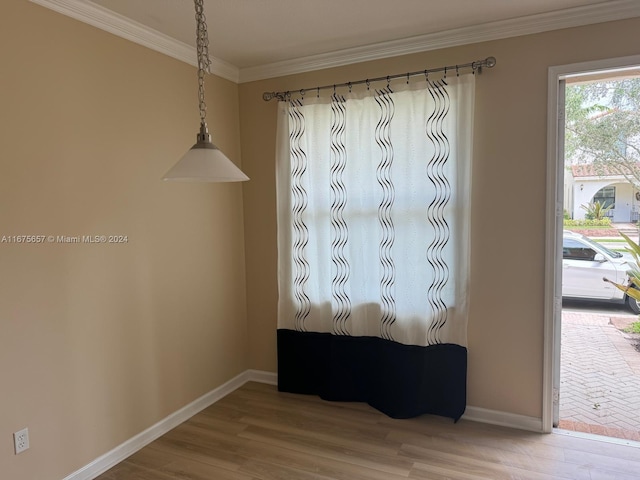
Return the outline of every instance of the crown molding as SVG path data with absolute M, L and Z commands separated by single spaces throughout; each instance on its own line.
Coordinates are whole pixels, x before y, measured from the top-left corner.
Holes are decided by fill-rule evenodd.
M 636 0 L 615 0 L 608 2 L 494 22 L 353 48 L 252 67 L 240 68 L 215 57 L 211 57 L 211 73 L 236 83 L 242 83 L 323 69 L 444 48 L 507 38 L 636 17 L 640 16 L 640 2 Z M 195 51 L 193 47 L 98 5 L 82 0 L 29 0 L 32 2 L 58 12 L 189 64 L 196 66 Z
M 160 32 L 96 4 L 80 0 L 29 0 L 32 2 L 110 33 L 191 65 L 197 66 L 195 48 L 166 35 Z M 239 83 L 239 69 L 229 63 L 211 56 L 210 72 L 235 83 Z
M 277 77 L 374 60 L 433 50 L 550 31 L 636 17 L 640 16 L 640 3 L 636 0 L 616 0 L 610 2 L 521 17 L 513 19 L 493 22 L 467 27 L 364 46 L 253 67 L 240 69 L 240 83 Z

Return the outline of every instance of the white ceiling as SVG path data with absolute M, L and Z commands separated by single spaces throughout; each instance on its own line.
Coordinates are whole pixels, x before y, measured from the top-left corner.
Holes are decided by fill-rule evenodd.
M 205 0 L 211 54 L 214 58 L 214 72 L 219 66 L 223 76 L 239 82 L 288 73 L 464 43 L 636 16 L 640 16 L 640 2 L 636 0 Z M 187 54 L 196 42 L 193 0 L 30 0 L 143 44 L 177 57 Z

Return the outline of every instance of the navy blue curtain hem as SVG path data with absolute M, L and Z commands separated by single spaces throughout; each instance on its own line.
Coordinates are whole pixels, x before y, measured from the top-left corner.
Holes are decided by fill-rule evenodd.
M 326 400 L 365 402 L 392 418 L 410 418 L 425 414 L 433 414 L 452 418 L 456 421 L 464 414 L 466 403 L 467 348 L 453 344 L 442 344 L 426 346 L 406 345 L 375 337 L 352 337 L 313 332 L 301 332 L 280 328 L 277 333 L 278 349 L 278 390 L 284 392 L 317 395 Z

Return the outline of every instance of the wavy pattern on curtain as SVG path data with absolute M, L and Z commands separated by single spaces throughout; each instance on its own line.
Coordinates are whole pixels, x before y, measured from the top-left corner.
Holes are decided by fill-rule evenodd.
M 290 135 L 291 141 L 291 157 L 292 169 L 291 173 L 293 206 L 292 213 L 292 222 L 295 233 L 292 253 L 295 265 L 295 277 L 293 281 L 297 306 L 295 317 L 296 330 L 305 331 L 304 322 L 310 312 L 311 302 L 305 291 L 305 286 L 310 275 L 309 264 L 305 257 L 305 251 L 309 237 L 308 229 L 303 218 L 308 202 L 306 190 L 301 182 L 307 167 L 307 158 L 304 150 L 301 146 L 301 139 L 305 131 L 305 123 L 304 116 L 301 111 L 302 103 L 293 101 L 290 108 L 291 131 Z
M 277 155 L 278 239 L 278 369 L 280 390 L 319 395 L 328 400 L 365 401 L 394 418 L 433 413 L 459 419 L 466 407 L 466 338 L 471 138 L 474 76 L 466 75 L 445 81 L 416 83 L 394 91 L 388 88 L 372 92 L 282 102 L 279 107 Z
M 344 216 L 347 200 L 347 192 L 344 177 L 344 173 L 346 166 L 346 146 L 345 141 L 346 109 L 344 103 L 345 99 L 334 94 L 331 105 L 332 114 L 331 133 L 331 225 L 332 229 L 331 250 L 331 257 L 335 271 L 332 281 L 332 296 L 335 306 L 333 321 L 333 333 L 340 335 L 349 335 L 348 322 L 351 312 L 351 302 L 347 290 L 350 266 L 345 251 L 348 240 L 348 227 Z
M 444 248 L 450 240 L 450 229 L 446 219 L 445 210 L 451 198 L 451 185 L 445 173 L 445 167 L 450 155 L 449 140 L 444 129 L 444 121 L 449 109 L 449 98 L 445 86 L 442 82 L 437 82 L 428 90 L 434 101 L 434 109 L 426 123 L 426 135 L 433 145 L 433 155 L 427 166 L 427 177 L 432 184 L 435 192 L 434 197 L 427 209 L 427 219 L 434 232 L 434 236 L 427 249 L 427 257 L 434 273 L 433 277 L 427 291 L 428 300 L 432 310 L 434 319 L 428 329 L 427 344 L 441 343 L 440 332 L 447 321 L 447 306 L 443 298 L 443 292 L 449 280 L 449 268 L 444 253 Z
M 391 169 L 394 157 L 394 151 L 390 135 L 391 121 L 393 117 L 395 106 L 390 92 L 386 90 L 377 92 L 375 99 L 380 108 L 380 115 L 375 134 L 376 143 L 380 149 L 380 159 L 377 169 L 377 180 L 382 190 L 382 194 L 378 210 L 378 219 L 382 233 L 379 249 L 379 258 L 382 269 L 382 275 L 380 281 L 380 295 L 382 306 L 382 316 L 380 324 L 381 328 L 380 337 L 389 340 L 394 340 L 391 328 L 396 320 L 396 306 L 394 290 L 396 271 L 392 250 L 394 245 L 395 233 L 392 211 L 395 195 L 394 185 L 391 174 Z

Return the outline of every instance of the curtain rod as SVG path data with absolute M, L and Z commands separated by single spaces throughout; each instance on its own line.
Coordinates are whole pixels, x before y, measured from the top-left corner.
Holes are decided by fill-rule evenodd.
M 367 85 L 373 82 L 386 81 L 388 82 L 393 79 L 402 78 L 407 78 L 418 75 L 427 75 L 431 73 L 444 72 L 446 77 L 447 71 L 456 71 L 457 75 L 460 69 L 470 68 L 475 72 L 481 73 L 483 67 L 492 68 L 496 65 L 496 58 L 491 56 L 483 60 L 478 60 L 473 62 L 424 70 L 391 75 L 380 77 L 330 85 L 318 86 L 311 89 L 301 89 L 293 92 L 302 95 L 309 90 L 314 90 L 318 91 L 333 88 L 334 90 L 339 87 L 347 87 L 351 88 L 352 86 L 366 83 Z M 281 102 L 291 97 L 292 91 L 287 91 L 283 92 L 263 92 L 263 101 L 269 101 L 275 98 Z

